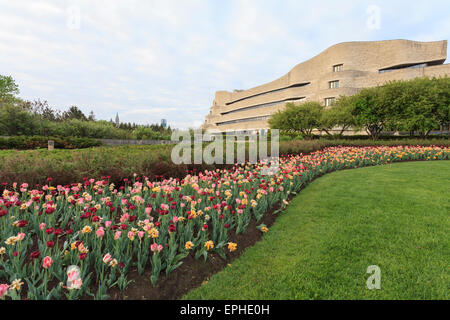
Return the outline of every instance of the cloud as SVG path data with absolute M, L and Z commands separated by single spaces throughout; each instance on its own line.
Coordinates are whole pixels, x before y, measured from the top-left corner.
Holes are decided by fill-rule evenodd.
M 343 41 L 392 39 L 401 38 L 426 41 L 450 39 L 450 4 L 440 1 L 413 3 L 404 0 L 393 3 L 388 1 L 324 1 L 320 2 L 292 0 L 234 0 L 219 2 L 204 0 L 154 0 L 148 1 L 128 0 L 106 1 L 71 0 L 66 2 L 37 0 L 0 0 L 0 73 L 11 75 L 18 81 L 22 97 L 32 100 L 40 98 L 61 109 L 77 104 L 86 113 L 93 110 L 97 118 L 109 120 L 118 112 L 121 120 L 139 123 L 158 122 L 165 117 L 171 126 L 190 127 L 200 125 L 208 112 L 216 90 L 247 89 L 273 80 L 285 74 L 297 64 L 312 57 L 334 44 Z M 380 29 L 374 30 L 367 29 L 367 8 L 371 5 L 379 6 L 381 15 Z

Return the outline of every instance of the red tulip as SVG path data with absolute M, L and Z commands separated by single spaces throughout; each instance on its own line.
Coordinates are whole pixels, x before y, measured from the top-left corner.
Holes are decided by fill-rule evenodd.
M 20 220 L 17 224 L 18 227 L 20 228 L 25 227 L 28 223 L 28 221 L 24 220 Z
M 31 253 L 30 256 L 31 259 L 35 259 L 39 258 L 40 254 L 40 251 L 35 251 Z

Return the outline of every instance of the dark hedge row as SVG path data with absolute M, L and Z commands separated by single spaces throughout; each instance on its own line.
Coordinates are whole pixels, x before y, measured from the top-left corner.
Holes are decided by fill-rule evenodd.
M 87 177 L 99 179 L 103 176 L 110 176 L 110 181 L 119 184 L 123 183 L 123 178 L 132 178 L 134 173 L 143 176 L 148 176 L 151 180 L 158 179 L 162 176 L 166 177 L 183 178 L 187 172 L 194 170 L 199 171 L 232 166 L 230 165 L 183 164 L 177 165 L 172 162 L 171 157 L 173 145 L 154 145 L 152 146 L 120 146 L 114 147 L 106 146 L 76 150 L 59 150 L 49 151 L 44 149 L 20 151 L 14 150 L 5 150 L 0 152 L 0 183 L 26 182 L 32 185 L 46 183 L 46 177 L 53 177 L 53 184 L 69 184 Z M 316 151 L 326 147 L 335 146 L 377 146 L 418 145 L 427 146 L 431 145 L 442 146 L 450 146 L 449 139 L 435 140 L 406 139 L 406 140 L 375 141 L 371 140 L 301 140 L 280 142 L 279 154 L 304 154 Z
M 101 146 L 101 142 L 99 140 L 88 138 L 64 137 L 65 138 L 55 137 L 33 136 L 13 136 L 9 137 L 4 137 L 0 138 L 0 149 L 17 149 L 22 150 L 42 148 L 47 148 L 49 139 L 54 141 L 54 147 L 60 149 L 78 149 Z

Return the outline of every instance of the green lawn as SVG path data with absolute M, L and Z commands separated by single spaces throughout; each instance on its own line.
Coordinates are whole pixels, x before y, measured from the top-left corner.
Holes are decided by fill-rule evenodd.
M 329 174 L 313 182 L 297 196 L 280 216 L 261 241 L 244 252 L 242 256 L 225 269 L 211 278 L 208 283 L 186 295 L 183 299 L 450 299 L 450 293 L 450 161 L 437 161 L 433 162 L 412 162 L 342 171 Z M 378 265 L 381 270 L 381 290 L 368 290 L 365 283 L 370 274 L 365 274 L 369 265 Z

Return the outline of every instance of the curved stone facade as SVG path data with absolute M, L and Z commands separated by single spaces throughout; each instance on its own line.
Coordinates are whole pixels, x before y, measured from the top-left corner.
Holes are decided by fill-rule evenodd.
M 450 75 L 450 64 L 443 64 L 446 59 L 447 47 L 447 40 L 430 42 L 421 42 L 405 40 L 347 42 L 334 45 L 312 58 L 297 65 L 285 75 L 278 79 L 266 84 L 246 90 L 237 90 L 233 92 L 217 91 L 209 113 L 202 128 L 222 131 L 233 130 L 256 130 L 269 128 L 267 119 L 275 112 L 285 107 L 286 102 L 318 101 L 326 105 L 332 105 L 334 99 L 342 95 L 351 95 L 357 93 L 361 88 L 377 86 L 392 80 L 406 80 L 418 77 Z

